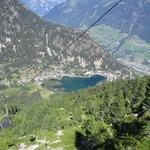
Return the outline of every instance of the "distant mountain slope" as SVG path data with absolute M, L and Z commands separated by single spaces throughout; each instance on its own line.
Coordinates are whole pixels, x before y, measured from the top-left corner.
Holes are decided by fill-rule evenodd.
M 150 75 L 150 43 L 147 42 L 143 40 L 136 35 L 132 35 L 132 37 L 130 34 L 122 32 L 120 29 L 115 28 L 111 26 L 106 25 L 102 24 L 104 25 L 100 25 L 96 26 L 89 31 L 89 34 L 91 37 L 93 39 L 103 47 L 109 51 L 114 57 L 116 59 L 129 67 L 133 68 L 138 71 L 148 75 Z
M 150 0 L 124 0 L 106 16 L 93 28 L 90 30 L 89 35 L 98 43 L 109 51 L 114 57 L 116 59 L 127 66 L 132 68 L 145 74 L 150 74 L 150 33 L 149 29 L 150 23 Z M 53 22 L 76 28 L 84 28 L 89 25 L 93 22 L 114 4 L 118 0 L 79 0 L 73 1 L 75 0 L 69 0 L 53 8 L 44 18 Z
M 150 22 L 150 1 L 148 0 L 127 0 L 122 2 L 120 2 L 122 3 L 118 6 L 98 24 L 104 23 L 102 24 L 110 25 L 114 27 L 120 28 L 122 31 L 127 32 L 131 34 L 137 34 L 143 39 L 149 42 L 150 42 L 150 34 L 149 30 Z M 73 1 L 75 0 L 70 0 L 58 5 L 51 10 L 50 11 L 44 18 L 50 21 L 68 26 L 77 27 L 81 27 L 85 25 L 89 25 L 90 24 L 95 20 L 113 5 L 116 1 L 117 0 L 79 0 Z
M 21 0 L 21 2 L 31 10 L 40 16 L 42 16 L 49 12 L 50 10 L 51 9 L 58 4 L 63 2 L 66 0 Z
M 67 28 L 53 24 L 48 23 L 44 21 L 21 5 L 17 0 L 2 0 L 0 3 L 0 10 L 1 14 L 0 19 L 1 24 L 0 29 L 0 63 L 14 67 L 20 67 L 25 66 L 32 67 L 37 64 L 41 66 L 50 61 L 62 50 L 68 46 L 71 41 L 81 34 L 80 32 Z M 59 76 L 64 73 L 73 74 L 71 73 L 79 74 L 79 72 L 84 75 L 87 71 L 90 74 L 98 73 L 104 74 L 111 78 L 113 74 L 117 77 L 124 75 L 129 74 L 128 69 L 124 66 L 116 61 L 100 47 L 89 38 L 88 35 L 84 35 L 81 39 L 59 58 L 57 61 L 50 65 L 50 67 L 54 66 L 54 71 L 50 70 L 55 77 Z M 56 71 L 60 73 L 56 74 Z

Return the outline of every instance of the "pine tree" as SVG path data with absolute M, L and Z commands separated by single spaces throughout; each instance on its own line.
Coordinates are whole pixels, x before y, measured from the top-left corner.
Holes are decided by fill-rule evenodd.
M 146 97 L 144 101 L 144 104 L 146 108 L 149 108 L 150 106 L 150 81 L 149 79 L 148 85 L 146 91 Z

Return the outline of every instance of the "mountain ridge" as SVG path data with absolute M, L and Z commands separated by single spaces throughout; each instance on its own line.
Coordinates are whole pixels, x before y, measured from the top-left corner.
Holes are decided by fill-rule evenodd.
M 143 1 L 143 0 L 127 0 L 123 1 L 102 19 L 96 26 L 92 28 L 89 32 L 90 37 L 100 45 L 101 45 L 116 59 L 123 64 L 139 72 L 149 75 L 150 71 L 149 67 L 150 65 L 150 55 L 149 51 L 150 45 L 150 34 L 149 30 L 150 22 L 150 1 L 148 0 Z M 117 1 L 115 0 L 92 0 L 94 1 L 86 0 L 78 0 L 74 1 L 70 0 L 65 2 L 54 7 L 44 18 L 53 22 L 67 26 L 75 28 L 79 28 L 81 31 L 89 26 L 98 18 L 105 12 L 111 8 Z
M 31 10 L 40 16 L 42 16 L 49 12 L 52 8 L 60 3 L 64 2 L 66 0 L 56 0 L 58 1 L 54 0 L 21 0 L 22 3 Z
M 150 35 L 148 31 L 149 23 L 149 15 L 150 1 L 148 0 L 144 1 L 140 0 L 139 1 L 133 0 L 126 0 L 128 1 L 123 1 L 102 20 L 99 24 L 103 24 L 110 25 L 114 27 L 119 28 L 124 32 L 126 32 L 132 34 L 137 34 L 143 39 L 149 42 L 150 42 Z M 71 1 L 67 1 L 62 4 L 58 5 L 51 10 L 48 14 L 46 14 L 44 18 L 49 21 L 50 21 L 64 25 L 74 27 L 81 27 L 85 25 L 88 25 L 101 15 L 113 5 L 116 1 L 114 0 L 99 0 L 101 1 L 96 0 L 92 1 L 88 0 L 82 1 L 83 0 L 78 0 L 74 2 L 73 0 L 69 0 Z

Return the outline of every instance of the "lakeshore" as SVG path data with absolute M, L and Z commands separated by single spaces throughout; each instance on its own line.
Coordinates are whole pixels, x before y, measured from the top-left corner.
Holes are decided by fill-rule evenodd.
M 99 75 L 94 75 L 89 77 L 81 76 L 70 76 L 66 75 L 68 76 L 64 76 L 60 79 L 50 79 L 46 81 L 45 81 L 43 85 L 48 89 L 50 90 L 54 89 L 54 91 L 59 91 L 57 92 L 61 91 L 68 92 L 79 90 L 82 89 L 86 89 L 86 88 L 94 86 L 101 82 L 105 81 L 107 78 L 103 76 Z

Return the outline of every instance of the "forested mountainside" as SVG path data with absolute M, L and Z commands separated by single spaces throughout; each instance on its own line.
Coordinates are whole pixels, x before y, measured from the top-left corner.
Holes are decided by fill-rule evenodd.
M 148 0 L 125 0 L 127 1 L 122 1 L 119 6 L 112 10 L 112 12 L 103 19 L 99 24 L 103 24 L 110 25 L 114 27 L 118 28 L 125 32 L 133 34 L 137 34 L 143 39 L 150 42 L 150 35 L 149 31 L 150 21 L 150 1 Z M 116 1 L 116 0 L 70 0 L 58 5 L 55 6 L 45 17 L 47 20 L 62 24 L 64 25 L 76 27 L 81 27 L 85 25 L 89 25 L 100 16 L 113 5 Z
M 1 71 L 1 75 L 5 72 L 11 72 L 8 70 L 15 70 L 15 68 L 24 69 L 22 67 L 33 68 L 33 72 L 35 71 L 37 66 L 40 67 L 48 63 L 72 42 L 76 38 L 81 34 L 81 32 L 68 28 L 46 22 L 28 10 L 17 0 L 0 0 L 0 13 L 1 11 L 0 20 L 1 24 L 0 29 L 0 61 L 2 70 Z M 59 75 L 65 73 L 69 74 L 74 73 L 79 74 L 79 71 L 82 75 L 86 72 L 90 72 L 91 74 L 95 72 L 100 72 L 106 74 L 106 76 L 116 75 L 117 77 L 130 74 L 127 68 L 116 61 L 102 48 L 90 39 L 88 35 L 85 35 L 77 41 L 73 46 L 61 55 L 57 61 L 50 65 L 50 70 L 53 71 L 53 75 L 57 76 L 55 71 L 57 71 Z M 30 76 L 31 78 L 31 71 Z
M 60 3 L 64 2 L 66 0 L 21 0 L 21 2 L 31 10 L 40 16 L 42 16 L 48 13 L 52 8 Z
M 0 94 L 8 97 L 6 103 L 8 108 L 9 116 L 13 122 L 11 128 L 3 129 L 0 132 L 0 149 L 2 150 L 23 148 L 36 148 L 40 150 L 43 149 L 58 149 L 71 150 L 75 149 L 86 150 L 128 150 L 132 149 L 141 150 L 148 150 L 150 146 L 150 77 L 139 77 L 133 80 L 121 80 L 110 82 L 106 82 L 99 86 L 88 89 L 61 95 L 52 95 L 46 98 L 42 97 L 42 91 L 37 86 L 33 85 L 29 86 L 21 92 L 18 93 L 19 87 L 13 88 L 3 88 Z M 3 101 L 1 96 L 0 105 L 0 115 L 5 114 L 5 110 L 3 107 Z

